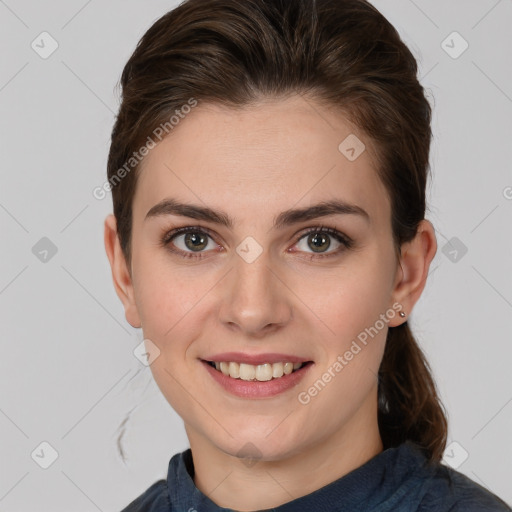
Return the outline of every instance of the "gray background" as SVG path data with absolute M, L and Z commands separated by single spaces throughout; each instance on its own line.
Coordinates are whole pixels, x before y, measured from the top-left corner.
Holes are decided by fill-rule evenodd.
M 169 457 L 188 446 L 182 423 L 159 392 L 149 372 L 132 354 L 143 334 L 129 326 L 114 290 L 103 244 L 103 220 L 111 210 L 111 198 L 96 200 L 91 191 L 104 183 L 110 133 L 119 98 L 116 85 L 123 67 L 140 37 L 154 21 L 177 4 L 162 0 L 56 1 L 0 0 L 0 107 L 1 111 L 0 266 L 0 311 L 2 327 L 0 426 L 1 438 L 0 511 L 118 511 L 166 473 Z M 512 504 L 512 441 L 512 384 L 511 380 L 512 288 L 510 220 L 512 215 L 511 131 L 512 101 L 511 68 L 512 1 L 508 0 L 398 0 L 373 2 L 396 27 L 419 61 L 421 79 L 434 103 L 434 141 L 431 156 L 433 180 L 429 193 L 429 218 L 437 230 L 439 246 L 424 293 L 409 320 L 429 359 L 450 417 L 448 462 Z M 57 50 L 45 60 L 39 55 L 53 44 L 46 32 L 59 44 Z M 117 454 L 117 434 L 121 433 L 126 462 Z M 52 462 L 52 449 L 59 455 L 46 470 L 40 466 Z M 455 31 L 470 45 L 461 55 L 464 43 Z

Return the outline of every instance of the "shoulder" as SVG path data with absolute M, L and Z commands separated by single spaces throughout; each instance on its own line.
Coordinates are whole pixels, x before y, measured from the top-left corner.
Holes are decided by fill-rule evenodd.
M 169 500 L 167 488 L 167 482 L 164 480 L 159 480 L 150 486 L 147 490 L 134 500 L 125 508 L 120 512 L 166 512 L 171 510 Z
M 512 508 L 500 498 L 482 486 L 465 475 L 444 464 L 439 463 L 424 467 L 424 471 L 419 483 L 419 491 L 421 498 L 419 503 L 418 512 L 512 512 Z
M 171 502 L 171 495 L 177 492 L 182 486 L 184 481 L 186 481 L 187 465 L 191 459 L 191 450 L 189 449 L 183 452 L 175 454 L 170 460 L 168 466 L 167 479 L 161 479 L 153 483 L 148 489 L 135 499 L 125 508 L 120 512 L 171 512 L 175 509 Z

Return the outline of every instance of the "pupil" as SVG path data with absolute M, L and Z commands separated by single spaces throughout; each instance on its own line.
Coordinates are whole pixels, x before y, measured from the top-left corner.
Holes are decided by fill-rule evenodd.
M 196 233 L 187 233 L 185 236 L 185 243 L 188 248 L 194 250 L 194 251 L 202 249 L 207 245 L 206 237 L 203 236 Z M 193 243 L 191 244 L 193 245 L 189 245 L 189 242 Z
M 324 234 L 318 233 L 315 234 L 310 236 L 309 238 L 313 245 L 312 249 L 316 252 L 322 252 L 322 249 L 328 249 L 330 245 L 330 241 L 328 237 Z M 324 248 L 324 244 L 326 244 L 325 246 Z

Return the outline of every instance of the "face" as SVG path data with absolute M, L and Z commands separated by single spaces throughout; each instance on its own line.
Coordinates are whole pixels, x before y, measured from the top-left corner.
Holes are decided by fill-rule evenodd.
M 189 435 L 204 439 L 217 449 L 234 456 L 250 443 L 264 459 L 275 460 L 307 449 L 341 432 L 357 432 L 376 409 L 377 373 L 382 358 L 388 327 L 401 324 L 394 292 L 398 263 L 392 241 L 390 201 L 377 174 L 372 142 L 340 114 L 297 96 L 286 100 L 266 101 L 239 111 L 211 104 L 199 104 L 171 133 L 149 153 L 143 163 L 133 203 L 132 268 L 133 301 L 125 301 L 129 321 L 136 326 L 140 320 L 149 351 L 156 346 L 160 352 L 150 367 L 165 398 L 184 420 Z M 355 135 L 367 148 L 357 156 L 362 146 L 354 146 Z M 217 371 L 214 363 L 227 362 Z

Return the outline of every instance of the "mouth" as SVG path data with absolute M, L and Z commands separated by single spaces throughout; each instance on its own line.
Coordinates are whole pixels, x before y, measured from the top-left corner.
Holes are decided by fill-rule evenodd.
M 313 364 L 313 361 L 297 362 L 286 361 L 270 363 L 271 362 L 254 365 L 246 363 L 241 363 L 233 361 L 211 361 L 203 360 L 203 362 L 210 366 L 218 372 L 229 378 L 236 380 L 260 382 L 265 382 L 278 380 L 288 375 L 298 372 L 309 365 Z

